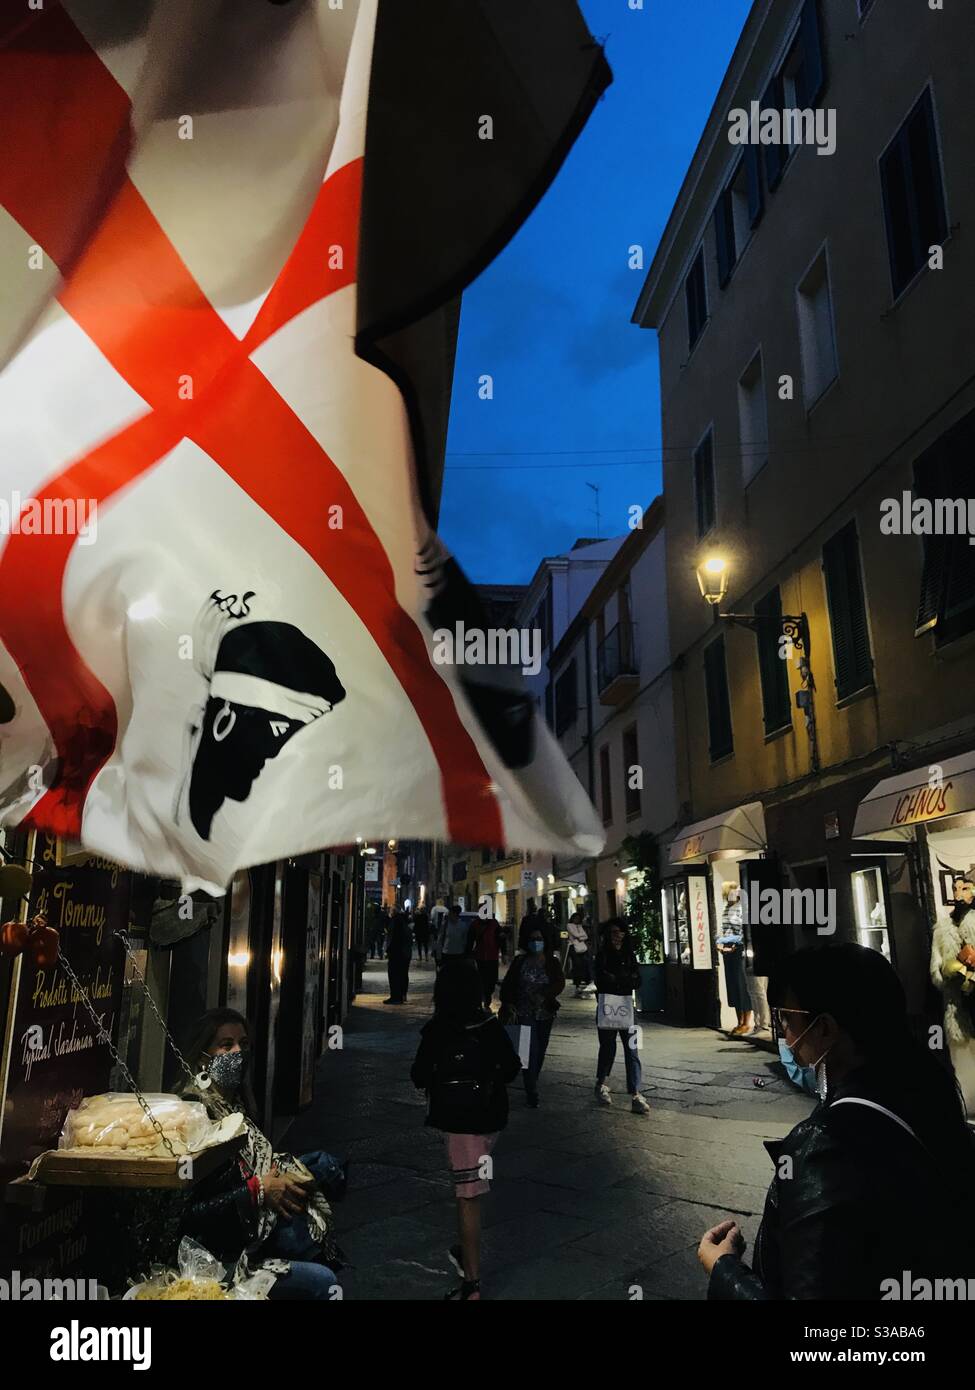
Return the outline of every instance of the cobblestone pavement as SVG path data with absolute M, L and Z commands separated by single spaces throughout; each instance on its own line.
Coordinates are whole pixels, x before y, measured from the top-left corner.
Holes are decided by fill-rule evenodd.
M 493 1191 L 483 1202 L 483 1296 L 495 1299 L 627 1299 L 638 1284 L 647 1300 L 697 1300 L 705 1297 L 705 1282 L 694 1252 L 702 1232 L 726 1216 L 736 1217 L 750 1245 L 757 1229 L 771 1166 L 762 1140 L 781 1136 L 810 1111 L 812 1102 L 789 1084 L 773 1055 L 710 1031 L 642 1022 L 643 1091 L 652 1108 L 648 1119 L 631 1114 L 619 1058 L 613 1075 L 614 1109 L 597 1107 L 593 1094 L 596 1041 L 593 1003 L 573 999 L 570 986 L 556 1022 L 540 1084 L 541 1108 L 527 1110 L 519 1083 L 511 1088 L 511 1118 L 496 1147 Z M 385 965 L 369 961 L 363 986 L 345 1026 L 342 1051 L 327 1051 L 320 1064 L 314 1102 L 289 1128 L 281 1144 L 297 1153 L 323 1147 L 351 1159 L 349 1196 L 337 1209 L 339 1237 L 351 1266 L 341 1276 L 346 1297 L 360 1299 L 437 1299 L 453 1279 L 445 1248 L 455 1240 L 455 1208 L 441 1134 L 424 1126 L 425 1101 L 408 1080 L 419 1028 L 432 1008 L 433 967 L 414 963 L 407 1006 L 385 1006 Z M 756 1075 L 767 1081 L 763 1090 L 752 1084 Z

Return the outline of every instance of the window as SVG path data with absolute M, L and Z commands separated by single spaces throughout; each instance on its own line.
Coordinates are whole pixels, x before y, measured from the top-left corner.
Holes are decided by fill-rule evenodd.
M 467 876 L 467 861 L 456 861 L 452 866 L 452 882 L 456 883 L 464 880 Z
M 602 819 L 604 825 L 609 825 L 612 820 L 612 808 L 610 758 L 608 746 L 603 746 L 600 751 L 599 759 L 600 763 L 600 784 Z
M 850 522 L 824 545 L 823 560 L 833 647 L 837 700 L 842 699 L 871 685 L 873 681 L 873 669 L 861 572 L 858 540 L 855 520 Z
M 733 752 L 733 737 L 725 655 L 724 639 L 722 635 L 706 647 L 704 653 L 705 682 L 709 732 L 709 750 L 712 763 Z
M 748 484 L 768 461 L 768 420 L 762 357 L 760 350 L 755 355 L 738 382 L 738 396 L 739 428 L 743 483 Z
M 717 250 L 719 287 L 725 287 L 750 238 L 752 230 L 761 218 L 763 209 L 763 196 L 757 149 L 749 145 L 730 182 L 721 195 L 715 209 L 715 230 Z
M 558 738 L 575 723 L 577 715 L 577 682 L 576 663 L 574 658 L 558 679 L 555 686 L 555 733 Z
M 688 332 L 688 351 L 692 350 L 704 328 L 708 315 L 707 309 L 706 286 L 703 247 L 698 251 L 685 283 L 685 294 L 687 310 Z
M 931 247 L 943 244 L 948 228 L 932 97 L 927 89 L 880 160 L 880 168 L 893 296 L 895 300 L 927 263 Z
M 755 615 L 761 620 L 756 629 L 757 647 L 765 734 L 769 735 L 791 726 L 792 722 L 790 689 L 788 675 L 788 664 L 780 655 L 781 618 L 782 614 L 780 590 L 776 587 L 754 606 Z
M 714 528 L 716 517 L 715 490 L 713 450 L 713 432 L 710 428 L 693 453 L 694 480 L 698 534 L 701 538 Z
M 781 113 L 784 109 L 801 110 L 813 109 L 825 86 L 826 72 L 820 24 L 818 0 L 805 0 L 796 37 L 780 70 L 771 79 L 760 102 L 762 112 L 773 109 Z M 792 149 L 783 143 L 763 146 L 767 189 L 771 192 L 778 188 Z
M 637 729 L 635 725 L 624 730 L 622 737 L 625 811 L 628 820 L 641 814 L 641 791 L 639 786 L 630 786 L 631 781 L 642 782 L 642 770 L 639 762 L 638 739 Z
M 824 247 L 798 287 L 797 302 L 805 405 L 807 410 L 811 409 L 838 374 L 834 321 L 826 251 Z
M 933 629 L 937 645 L 943 645 L 975 629 L 975 546 L 970 545 L 968 534 L 927 535 L 923 540 L 924 557 L 919 604 L 915 630 L 916 636 Z M 971 461 L 975 454 L 975 414 L 974 410 L 945 433 L 915 464 L 914 497 L 928 500 L 933 508 L 939 500 L 943 503 L 955 499 L 967 499 L 971 490 Z

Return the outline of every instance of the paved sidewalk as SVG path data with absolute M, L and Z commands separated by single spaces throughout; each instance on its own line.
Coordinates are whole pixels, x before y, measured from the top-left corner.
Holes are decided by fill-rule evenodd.
M 645 1299 L 704 1299 L 706 1285 L 694 1252 L 702 1232 L 726 1216 L 735 1216 L 752 1244 L 771 1168 L 762 1140 L 782 1135 L 809 1112 L 812 1102 L 792 1087 L 771 1055 L 707 1030 L 643 1023 L 644 1092 L 652 1108 L 649 1119 L 631 1115 L 619 1057 L 612 1082 L 615 1108 L 597 1107 L 593 1094 L 596 1041 L 593 1003 L 572 999 L 570 986 L 554 1028 L 540 1086 L 541 1108 L 527 1110 L 519 1083 L 511 1088 L 511 1118 L 496 1147 L 493 1192 L 483 1202 L 483 1295 L 496 1299 L 628 1299 L 632 1285 L 640 1285 Z M 313 1105 L 293 1122 L 282 1143 L 297 1152 L 323 1147 L 351 1159 L 349 1196 L 337 1209 L 340 1239 L 352 1267 L 343 1274 L 345 1297 L 360 1299 L 437 1299 L 454 1278 L 445 1253 L 455 1237 L 455 1206 L 440 1133 L 424 1127 L 425 1101 L 408 1080 L 419 1028 L 432 1008 L 433 966 L 413 964 L 408 1006 L 384 1006 L 385 966 L 369 961 L 364 986 L 345 1028 L 344 1047 L 322 1057 Z M 753 1086 L 754 1075 L 766 1080 L 764 1090 Z

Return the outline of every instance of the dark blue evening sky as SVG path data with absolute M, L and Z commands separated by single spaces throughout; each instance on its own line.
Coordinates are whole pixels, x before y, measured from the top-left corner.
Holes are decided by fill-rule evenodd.
M 656 335 L 629 322 L 646 271 L 628 269 L 628 247 L 639 243 L 648 267 L 744 23 L 752 0 L 644 0 L 644 10 L 630 10 L 626 0 L 580 0 L 592 34 L 604 41 L 615 78 L 548 193 L 511 244 L 464 296 L 439 531 L 474 582 L 527 583 L 542 557 L 563 552 L 579 536 L 596 536 L 595 495 L 586 484 L 598 484 L 602 537 L 624 533 L 630 504 L 647 505 L 660 489 L 660 435 Z M 478 380 L 485 373 L 494 377 L 494 400 L 478 399 Z

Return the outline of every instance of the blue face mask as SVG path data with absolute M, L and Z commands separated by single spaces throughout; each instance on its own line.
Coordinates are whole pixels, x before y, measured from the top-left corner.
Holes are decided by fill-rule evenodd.
M 544 949 L 544 941 L 530 941 L 528 944 L 531 951 L 535 953 L 541 953 Z

